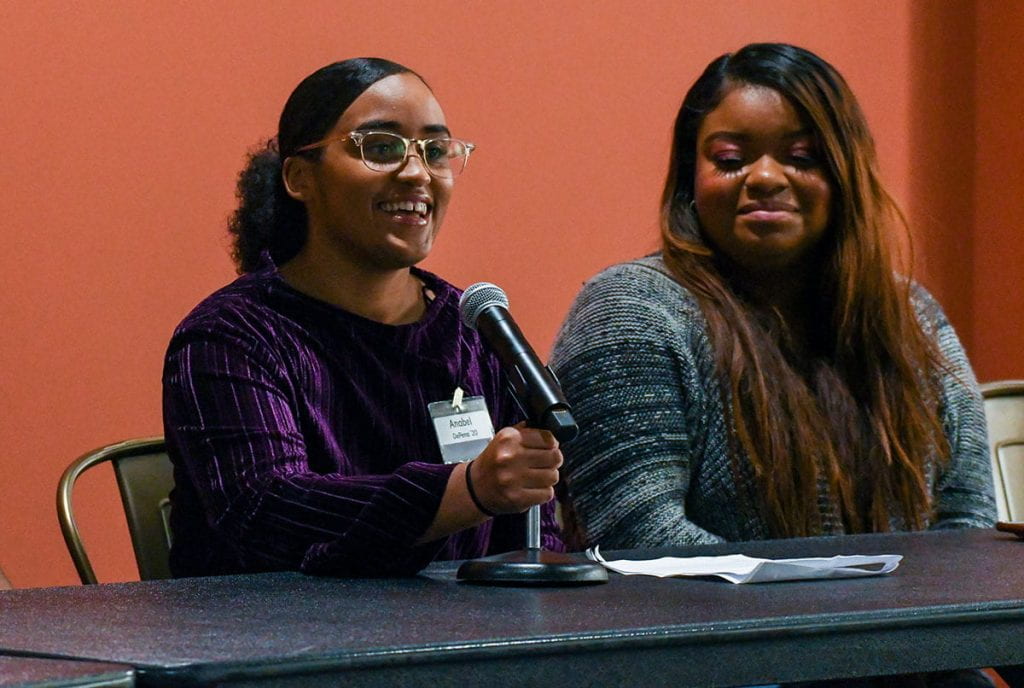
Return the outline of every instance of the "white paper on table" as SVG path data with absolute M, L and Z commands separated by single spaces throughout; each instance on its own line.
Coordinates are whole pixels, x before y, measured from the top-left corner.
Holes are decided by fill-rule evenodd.
M 596 546 L 587 550 L 586 555 L 611 570 L 624 575 L 647 575 L 661 577 L 686 576 L 718 576 L 733 583 L 753 583 L 812 579 L 861 577 L 887 574 L 896 569 L 902 559 L 902 555 L 863 555 L 835 556 L 828 558 L 764 559 L 738 555 L 686 557 L 666 557 L 650 560 L 605 560 Z

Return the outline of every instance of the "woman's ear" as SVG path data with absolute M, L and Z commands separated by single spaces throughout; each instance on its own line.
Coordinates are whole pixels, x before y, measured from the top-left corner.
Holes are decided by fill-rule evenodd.
M 301 202 L 307 201 L 312 187 L 312 178 L 311 161 L 305 158 L 292 156 L 285 159 L 282 168 L 282 178 L 286 191 L 291 198 Z

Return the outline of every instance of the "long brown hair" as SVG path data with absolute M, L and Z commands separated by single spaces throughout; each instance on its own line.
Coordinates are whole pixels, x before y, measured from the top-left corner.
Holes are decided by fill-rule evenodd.
M 734 472 L 753 473 L 758 491 L 745 496 L 746 506 L 763 512 L 775 537 L 814 535 L 839 525 L 847 532 L 887 531 L 895 518 L 906 528 L 921 529 L 927 522 L 931 508 L 926 472 L 931 461 L 946 462 L 950 450 L 940 421 L 938 374 L 944 363 L 936 347 L 917 320 L 911 299 L 912 281 L 898 276 L 890 242 L 893 229 L 907 229 L 903 217 L 878 178 L 873 140 L 857 101 L 838 71 L 809 51 L 786 44 L 752 44 L 712 62 L 686 95 L 675 122 L 672 154 L 661 205 L 663 257 L 675 278 L 695 295 L 708 323 L 722 385 L 722 397 L 732 415 Z M 697 136 L 702 121 L 732 87 L 745 84 L 772 88 L 787 98 L 812 125 L 826 159 L 833 195 L 830 225 L 821 246 L 812 316 L 811 357 L 794 352 L 783 321 L 757 312 L 730 274 L 728 265 L 704 240 L 693 202 Z M 827 484 L 828 504 L 819 504 L 819 493 Z

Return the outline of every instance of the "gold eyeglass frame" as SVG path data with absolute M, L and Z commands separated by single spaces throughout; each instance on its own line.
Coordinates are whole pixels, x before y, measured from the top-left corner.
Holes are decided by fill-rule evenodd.
M 437 137 L 423 139 L 413 138 L 407 138 L 397 133 L 386 131 L 353 131 L 343 135 L 326 138 L 314 143 L 300 147 L 294 152 L 297 154 L 324 147 L 332 143 L 350 140 L 356 145 L 360 153 L 360 158 L 366 167 L 372 171 L 384 173 L 400 169 L 407 163 L 410 153 L 415 147 L 417 154 L 425 168 L 430 175 L 453 180 L 464 172 L 471 154 L 476 147 L 474 143 L 449 136 Z M 405 154 L 402 160 L 392 167 L 390 162 L 388 169 L 379 169 L 372 166 L 366 158 L 363 147 L 363 141 L 369 135 L 387 135 L 401 140 L 405 147 Z M 463 158 L 463 163 L 458 172 L 454 172 L 448 176 L 441 174 L 426 161 L 426 147 L 428 143 L 443 140 L 461 143 L 465 149 L 465 154 L 457 157 Z

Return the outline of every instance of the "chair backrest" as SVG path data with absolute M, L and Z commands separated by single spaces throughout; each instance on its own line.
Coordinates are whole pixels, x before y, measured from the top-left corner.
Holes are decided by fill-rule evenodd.
M 169 555 L 171 539 L 168 519 L 170 510 L 169 495 L 174 483 L 172 466 L 162 436 L 126 441 L 108 445 L 87 453 L 72 462 L 60 479 L 57 494 L 57 511 L 61 529 L 71 557 L 83 583 L 95 584 L 97 580 L 81 539 L 72 508 L 72 494 L 75 482 L 84 471 L 108 461 L 112 464 L 122 500 L 141 580 L 170 578 Z
M 981 385 L 988 428 L 989 442 L 999 519 L 1005 521 L 1024 521 L 1024 380 L 1008 380 L 988 383 Z

